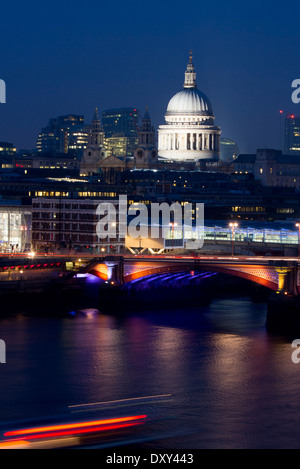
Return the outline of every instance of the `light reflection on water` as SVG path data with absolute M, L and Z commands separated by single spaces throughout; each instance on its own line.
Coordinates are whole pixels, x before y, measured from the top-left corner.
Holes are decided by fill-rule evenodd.
M 7 363 L 0 365 L 0 403 L 1 421 L 62 413 L 70 405 L 113 400 L 160 394 L 173 394 L 168 410 L 176 417 L 175 426 L 177 430 L 186 429 L 189 435 L 161 441 L 145 446 L 175 449 L 214 448 L 300 448 L 300 436 L 297 421 L 300 416 L 299 390 L 300 366 L 291 362 L 291 339 L 269 335 L 265 329 L 266 304 L 254 304 L 246 298 L 215 300 L 208 308 L 137 313 L 121 317 L 102 315 L 90 318 L 83 317 L 70 319 L 21 317 L 0 320 L 0 335 L 7 343 Z

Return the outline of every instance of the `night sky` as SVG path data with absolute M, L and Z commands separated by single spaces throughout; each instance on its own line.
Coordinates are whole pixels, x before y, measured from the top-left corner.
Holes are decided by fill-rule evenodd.
M 136 107 L 143 114 L 147 105 L 155 128 L 164 123 L 164 115 L 168 102 L 174 94 L 182 88 L 189 50 L 193 50 L 193 62 L 196 68 L 198 88 L 208 96 L 213 106 L 216 124 L 221 126 L 222 136 L 235 140 L 242 152 L 255 152 L 257 148 L 279 148 L 280 109 L 300 116 L 300 106 L 291 102 L 291 82 L 300 76 L 300 30 L 299 25 L 300 5 L 295 2 L 253 1 L 213 1 L 191 0 L 187 2 L 175 0 L 127 1 L 85 1 L 54 0 L 50 2 L 1 2 L 0 55 L 1 59 L 0 78 L 7 82 L 7 104 L 0 104 L 0 140 L 14 143 L 18 149 L 34 149 L 39 129 L 47 125 L 49 118 L 71 113 L 84 115 L 87 124 L 92 118 L 95 106 L 101 110 L 117 107 Z

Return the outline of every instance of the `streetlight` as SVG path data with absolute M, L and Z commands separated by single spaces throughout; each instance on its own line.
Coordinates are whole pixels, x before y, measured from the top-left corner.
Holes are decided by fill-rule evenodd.
M 232 258 L 234 254 L 234 232 L 236 227 L 238 227 L 238 223 L 236 222 L 232 222 L 228 224 L 231 229 L 231 233 L 232 247 Z
M 298 257 L 300 257 L 300 223 L 296 223 L 296 225 L 295 225 L 298 229 Z

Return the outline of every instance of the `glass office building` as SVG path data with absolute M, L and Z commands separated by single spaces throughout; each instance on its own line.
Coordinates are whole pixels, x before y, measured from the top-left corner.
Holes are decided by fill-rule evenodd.
M 87 146 L 88 136 L 84 126 L 84 115 L 68 115 L 66 116 L 60 116 L 50 119 L 47 127 L 44 127 L 38 135 L 37 144 L 37 148 L 38 152 L 53 153 L 67 153 L 70 151 L 74 154 L 81 156 L 85 147 Z
M 136 108 L 119 108 L 115 109 L 104 110 L 102 113 L 102 124 L 104 131 L 108 149 L 108 153 L 115 153 L 114 148 L 118 148 L 118 155 L 126 155 L 128 157 L 134 157 L 134 150 L 137 144 L 138 135 L 139 113 Z
M 285 136 L 284 153 L 288 155 L 300 155 L 300 117 L 296 117 L 293 115 L 288 115 L 285 120 Z

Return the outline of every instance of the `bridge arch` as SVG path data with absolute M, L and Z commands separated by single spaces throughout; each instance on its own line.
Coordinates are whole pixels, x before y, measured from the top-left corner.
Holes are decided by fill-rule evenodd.
M 278 289 L 278 275 L 276 271 L 272 269 L 270 270 L 262 268 L 245 270 L 240 268 L 235 268 L 211 265 L 200 265 L 196 269 L 189 265 L 185 265 L 162 266 L 154 268 L 153 267 L 124 275 L 124 282 L 125 284 L 134 280 L 149 276 L 170 273 L 188 272 L 199 270 L 207 272 L 221 273 L 249 280 L 250 281 L 261 285 L 275 291 Z
M 270 265 L 254 264 L 250 263 L 248 264 L 228 262 L 205 262 L 190 258 L 185 262 L 176 262 L 176 259 L 169 260 L 165 259 L 141 259 L 136 258 L 132 259 L 126 259 L 123 261 L 121 278 L 119 272 L 119 278 L 113 278 L 117 283 L 126 284 L 135 280 L 150 276 L 171 273 L 198 271 L 212 272 L 225 274 L 242 278 L 266 287 L 273 291 L 278 291 L 278 274 L 275 268 Z M 86 271 L 100 278 L 105 281 L 111 280 L 109 270 L 104 261 L 100 262 L 95 261 L 86 267 Z

